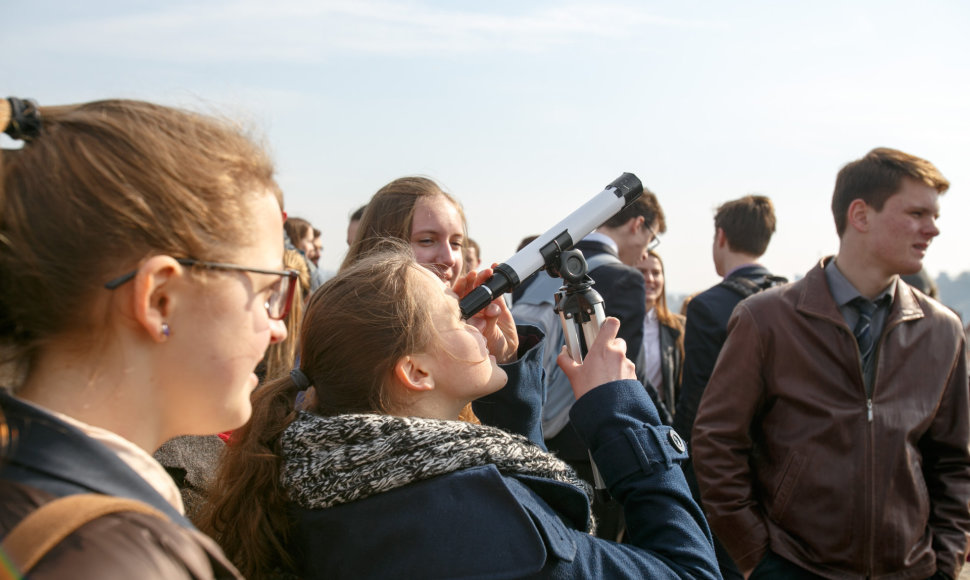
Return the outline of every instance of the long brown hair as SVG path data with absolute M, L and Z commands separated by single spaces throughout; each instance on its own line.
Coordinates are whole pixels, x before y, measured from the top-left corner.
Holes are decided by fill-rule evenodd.
M 447 193 L 434 181 L 426 177 L 416 176 L 397 178 L 377 191 L 365 207 L 356 235 L 341 266 L 341 270 L 353 264 L 362 256 L 366 255 L 387 238 L 392 238 L 410 242 L 415 208 L 418 202 L 422 199 L 441 196 L 453 203 L 458 210 L 462 220 L 463 227 L 467 229 L 466 219 L 460 203 L 452 196 Z
M 384 388 L 397 361 L 404 355 L 426 351 L 436 339 L 431 314 L 416 290 L 415 277 L 423 274 L 411 256 L 410 247 L 399 241 L 388 241 L 320 287 L 309 300 L 301 334 L 301 370 L 315 390 L 315 404 L 308 411 L 327 416 L 348 413 L 388 413 L 392 408 Z M 295 402 L 299 389 L 290 375 L 259 388 L 253 395 L 253 414 L 248 424 L 234 432 L 214 481 L 209 503 L 200 518 L 200 528 L 218 540 L 226 553 L 247 577 L 262 577 L 275 568 L 292 569 L 293 564 L 285 549 L 292 522 L 288 520 L 286 495 L 280 484 L 281 452 L 279 440 L 286 427 L 296 418 Z
M 653 250 L 648 250 L 647 255 L 656 259 L 660 265 L 664 278 L 664 283 L 659 297 L 655 303 L 654 307 L 656 310 L 658 322 L 663 325 L 678 330 L 679 332 L 675 345 L 680 355 L 680 360 L 683 360 L 685 351 L 684 344 L 684 338 L 685 320 L 682 315 L 671 312 L 667 306 L 666 293 L 667 283 L 664 263 L 660 255 Z M 677 383 L 680 383 L 682 367 L 678 372 L 676 379 Z
M 109 100 L 69 106 L 39 107 L 42 129 L 20 150 L 2 152 L 0 199 L 0 363 L 16 364 L 17 368 L 7 373 L 16 384 L 28 373 L 31 359 L 45 341 L 64 331 L 82 331 L 94 340 L 84 347 L 96 349 L 109 315 L 102 299 L 104 283 L 157 253 L 219 262 L 246 239 L 253 222 L 247 204 L 270 191 L 283 205 L 269 156 L 234 124 L 187 111 L 137 101 Z
M 420 200 L 440 196 L 446 198 L 457 208 L 467 237 L 467 221 L 460 203 L 452 196 L 444 191 L 434 180 L 420 176 L 408 176 L 393 180 L 381 188 L 364 207 L 357 232 L 340 267 L 343 270 L 381 246 L 386 239 L 396 239 L 410 243 L 415 208 Z M 461 411 L 460 419 L 472 423 L 480 423 L 470 404 Z

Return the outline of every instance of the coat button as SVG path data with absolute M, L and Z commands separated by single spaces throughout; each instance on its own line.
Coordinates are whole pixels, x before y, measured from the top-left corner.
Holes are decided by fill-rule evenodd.
M 682 453 L 685 451 L 686 447 L 685 443 L 675 430 L 671 429 L 668 433 L 668 438 L 673 446 L 677 451 Z

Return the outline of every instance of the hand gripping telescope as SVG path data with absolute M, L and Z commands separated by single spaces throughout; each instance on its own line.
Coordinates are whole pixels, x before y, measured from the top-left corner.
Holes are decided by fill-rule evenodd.
M 561 253 L 558 265 L 547 265 L 547 271 L 551 276 L 563 278 L 564 285 L 556 292 L 554 310 L 559 316 L 563 331 L 565 345 L 571 358 L 578 362 L 582 362 L 584 355 L 584 347 L 594 342 L 601 326 L 605 319 L 604 302 L 600 294 L 592 288 L 594 283 L 588 274 L 588 265 L 581 251 L 577 249 L 571 249 Z M 595 492 L 602 502 L 610 501 L 610 495 L 590 451 L 589 454 Z
M 463 318 L 469 319 L 500 295 L 513 289 L 535 272 L 548 266 L 557 269 L 563 252 L 571 249 L 573 245 L 642 195 L 643 189 L 640 181 L 633 173 L 625 173 L 608 185 L 604 190 L 503 263 L 495 267 L 493 275 L 483 284 L 474 289 L 460 301 L 459 305 Z
M 460 301 L 459 306 L 464 318 L 470 318 L 497 297 L 519 285 L 522 281 L 541 269 L 545 269 L 550 276 L 562 278 L 565 284 L 556 292 L 554 311 L 559 315 L 565 341 L 570 357 L 580 363 L 584 357 L 583 347 L 594 341 L 605 318 L 603 299 L 592 287 L 593 281 L 588 275 L 588 266 L 581 251 L 571 248 L 575 243 L 641 196 L 643 191 L 641 181 L 632 173 L 624 173 L 602 192 L 517 253 L 506 262 L 495 267 L 493 276 L 482 285 L 476 288 Z M 590 453 L 595 492 L 602 501 L 609 501 L 609 492 Z

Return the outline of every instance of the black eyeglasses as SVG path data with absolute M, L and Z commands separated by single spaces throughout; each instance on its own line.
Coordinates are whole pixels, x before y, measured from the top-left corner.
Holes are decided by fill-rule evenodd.
M 652 237 L 652 238 L 647 246 L 647 250 L 651 251 L 657 248 L 660 244 L 660 240 L 655 231 L 650 227 L 646 226 Z
M 290 311 L 298 282 L 299 273 L 295 270 L 273 270 L 244 267 L 232 264 L 202 261 L 189 258 L 180 258 L 175 260 L 183 266 L 192 267 L 199 267 L 217 270 L 238 271 L 281 276 L 279 284 L 272 292 L 264 305 L 270 318 L 277 320 L 283 320 Z M 103 286 L 107 289 L 113 290 L 133 279 L 138 271 L 134 270 L 110 281 Z

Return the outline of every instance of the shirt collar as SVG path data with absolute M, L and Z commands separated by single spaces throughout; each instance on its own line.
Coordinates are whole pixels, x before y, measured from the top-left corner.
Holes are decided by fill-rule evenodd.
M 612 238 L 607 235 L 597 231 L 593 231 L 584 237 L 583 241 L 599 242 L 608 246 L 618 255 L 618 245 Z
M 750 263 L 742 264 L 734 268 L 727 273 L 723 278 L 728 278 L 740 270 L 746 268 L 757 267 L 761 265 L 755 261 Z
M 825 265 L 825 273 L 828 284 L 833 297 L 840 308 L 844 307 L 855 298 L 862 295 L 851 283 L 838 268 L 834 259 Z M 880 301 L 891 302 L 892 298 L 895 294 L 896 284 L 898 277 L 894 276 L 890 284 L 877 295 L 873 301 L 878 304 Z

